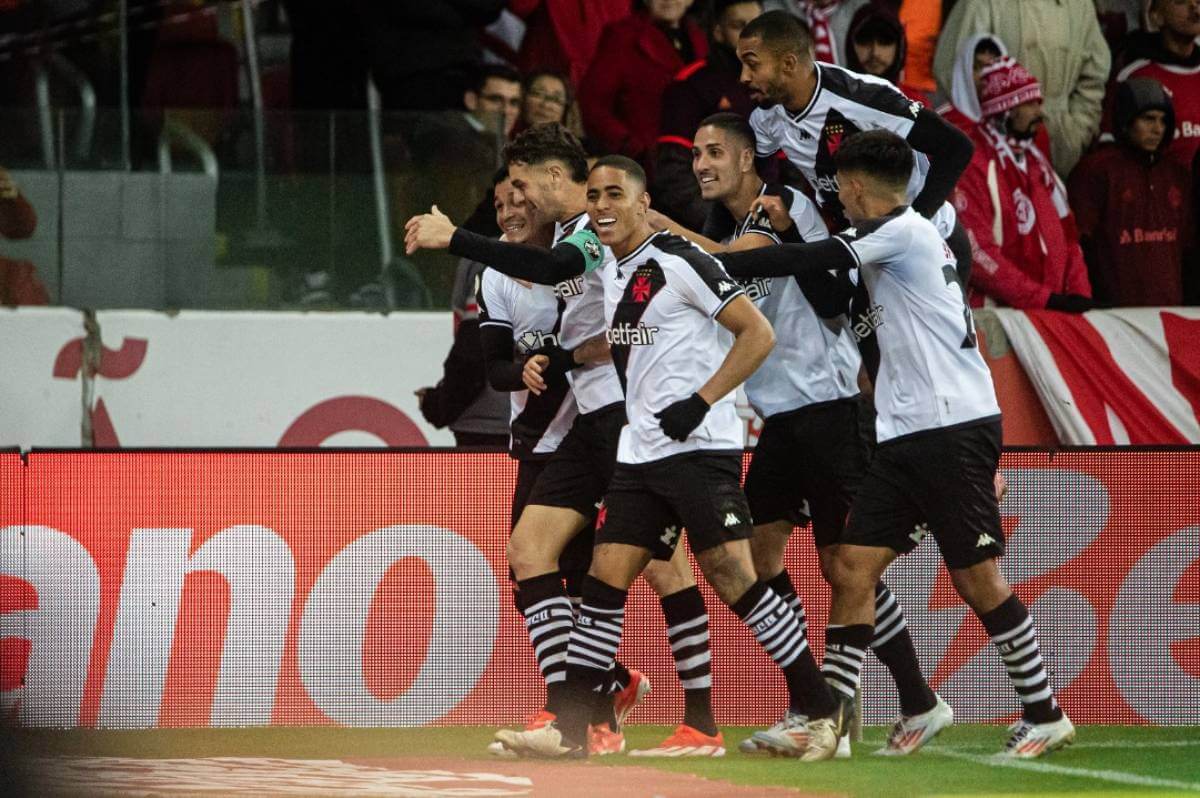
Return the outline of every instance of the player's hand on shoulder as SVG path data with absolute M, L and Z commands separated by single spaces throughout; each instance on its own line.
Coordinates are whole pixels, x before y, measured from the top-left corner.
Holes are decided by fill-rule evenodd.
M 429 214 L 415 215 L 407 221 L 405 227 L 405 250 L 407 255 L 411 255 L 420 249 L 444 249 L 448 247 L 456 227 L 451 220 L 434 205 Z
M 653 230 L 660 231 L 665 231 L 670 229 L 672 220 L 662 213 L 650 207 L 646 212 L 646 219 L 647 223 Z
M 789 212 L 781 197 L 770 195 L 764 195 L 755 199 L 751 207 L 751 212 L 755 214 L 756 218 L 763 214 L 767 217 L 773 230 L 777 232 L 783 232 L 794 224 Z

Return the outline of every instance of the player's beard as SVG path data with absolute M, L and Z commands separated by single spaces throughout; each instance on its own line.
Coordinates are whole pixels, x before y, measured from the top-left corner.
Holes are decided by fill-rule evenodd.
M 756 102 L 760 108 L 767 109 L 776 105 L 783 104 L 787 95 L 786 90 L 782 81 L 778 79 L 774 79 L 767 82 L 765 90 L 757 95 Z

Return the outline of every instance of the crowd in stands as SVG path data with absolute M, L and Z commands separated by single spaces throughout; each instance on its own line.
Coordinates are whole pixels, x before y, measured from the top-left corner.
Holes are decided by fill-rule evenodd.
M 723 110 L 747 116 L 754 106 L 739 79 L 741 68 L 734 49 L 741 27 L 766 10 L 782 9 L 797 15 L 812 31 L 817 57 L 891 82 L 915 102 L 934 108 L 971 138 L 976 151 L 954 194 L 954 203 L 970 237 L 974 258 L 971 304 L 1081 312 L 1097 307 L 1200 304 L 1200 265 L 1195 244 L 1200 128 L 1200 0 L 646 0 L 513 0 L 507 3 L 446 0 L 409 15 L 408 26 L 457 19 L 463 37 L 471 24 L 494 23 L 483 35 L 490 42 L 506 27 L 495 19 L 520 17 L 525 35 L 486 49 L 488 58 L 516 68 L 502 89 L 472 84 L 454 102 L 428 103 L 418 91 L 398 99 L 405 108 L 485 107 L 496 112 L 503 93 L 511 132 L 539 122 L 572 120 L 594 152 L 627 154 L 647 167 L 656 209 L 686 226 L 701 227 L 707 210 L 692 173 L 692 137 L 700 119 Z M 481 204 L 475 228 L 496 235 L 489 201 Z M 446 83 L 455 70 L 446 66 L 438 81 Z M 496 67 L 484 71 L 498 87 Z
M 655 208 L 693 230 L 701 227 L 707 210 L 692 172 L 692 137 L 701 118 L 725 110 L 747 117 L 753 107 L 734 47 L 741 28 L 764 11 L 781 9 L 796 15 L 812 31 L 816 57 L 890 81 L 915 102 L 934 108 L 973 139 L 976 152 L 952 199 L 970 237 L 974 258 L 971 303 L 1080 312 L 1096 307 L 1200 304 L 1200 265 L 1196 235 L 1200 190 L 1200 0 L 428 0 L 418 3 L 308 3 L 297 0 L 268 0 L 284 14 L 292 35 L 286 100 L 299 109 L 365 108 L 367 76 L 376 83 L 386 110 L 461 111 L 463 122 L 492 145 L 529 126 L 556 120 L 570 126 L 596 154 L 620 153 L 638 159 L 648 171 Z M 498 236 L 489 192 L 465 227 Z M 38 4 L 15 0 L 0 7 L 0 24 L 34 13 Z M 806 190 L 804 183 L 781 162 L 782 178 Z M 133 80 L 138 102 L 148 84 Z M 153 61 L 153 46 L 138 58 Z

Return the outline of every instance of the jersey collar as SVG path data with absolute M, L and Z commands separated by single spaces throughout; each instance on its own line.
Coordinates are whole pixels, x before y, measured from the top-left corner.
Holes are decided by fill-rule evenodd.
M 753 217 L 753 213 L 747 213 L 736 227 L 733 241 L 744 234 L 746 229 L 749 225 Z M 756 197 L 762 197 L 766 192 L 769 185 L 764 180 Z
M 573 231 L 574 228 L 577 224 L 587 213 L 586 210 L 579 213 L 565 221 L 559 223 L 561 230 L 565 231 L 569 229 Z
M 784 112 L 792 122 L 797 123 L 801 121 L 811 112 L 815 105 L 822 90 L 823 82 L 822 63 L 814 60 L 814 70 L 816 77 L 816 84 L 811 98 L 806 106 L 801 110 L 793 114 L 787 111 L 785 106 Z
M 663 233 L 661 231 L 654 232 L 630 253 L 616 262 L 618 268 L 622 267 L 638 255 L 658 236 Z

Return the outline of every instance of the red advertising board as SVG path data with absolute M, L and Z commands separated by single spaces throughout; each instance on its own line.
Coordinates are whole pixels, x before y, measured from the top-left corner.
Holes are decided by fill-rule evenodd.
M 23 725 L 109 727 L 334 724 L 365 726 L 509 723 L 540 706 L 541 687 L 508 586 L 504 553 L 514 466 L 505 456 L 444 451 L 40 452 L 0 458 L 0 712 Z M 1037 619 L 1053 681 L 1074 720 L 1085 723 L 1200 723 L 1200 450 L 1007 452 L 1003 464 L 1012 489 L 1002 508 L 1011 545 L 1002 567 Z M 1018 706 L 982 629 L 954 594 L 931 540 L 892 567 L 887 579 L 904 606 L 926 673 L 963 720 L 1003 720 Z M 783 683 L 743 626 L 706 590 L 712 628 L 715 705 L 721 723 L 762 724 L 775 721 L 783 707 Z M 649 674 L 655 688 L 634 721 L 678 722 L 683 709 L 656 597 L 640 582 L 632 593 L 621 660 Z M 828 601 L 807 535 L 798 533 L 787 563 L 806 603 L 818 652 Z M 863 681 L 867 722 L 886 722 L 895 710 L 886 677 L 874 662 Z

